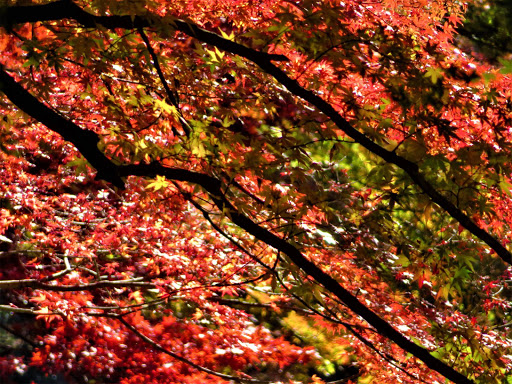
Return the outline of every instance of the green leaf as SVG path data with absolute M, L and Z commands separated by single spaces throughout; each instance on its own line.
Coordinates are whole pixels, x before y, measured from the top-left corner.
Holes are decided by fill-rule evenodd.
M 432 83 L 436 84 L 438 80 L 439 79 L 443 77 L 444 73 L 442 68 L 436 67 L 429 67 L 425 73 L 424 76 L 431 79 Z
M 502 66 L 501 70 L 500 68 L 500 73 L 504 74 L 508 74 L 512 73 L 512 60 L 508 60 L 500 58 L 498 60 Z

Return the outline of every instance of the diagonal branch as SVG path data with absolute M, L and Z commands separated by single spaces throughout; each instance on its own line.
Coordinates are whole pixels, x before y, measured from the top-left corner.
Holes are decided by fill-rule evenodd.
M 257 239 L 269 245 L 288 256 L 292 262 L 332 293 L 355 313 L 364 319 L 382 335 L 390 339 L 402 348 L 420 359 L 430 368 L 438 372 L 447 378 L 457 383 L 471 383 L 473 382 L 430 354 L 428 350 L 415 344 L 395 329 L 386 321 L 362 303 L 353 295 L 339 284 L 334 278 L 322 271 L 319 267 L 309 260 L 294 246 L 265 228 L 260 226 L 244 215 L 237 211 L 235 207 L 224 197 L 221 190 L 220 181 L 209 176 L 187 171 L 166 168 L 158 163 L 122 166 L 119 174 L 124 175 L 130 174 L 149 177 L 164 176 L 172 180 L 176 175 L 180 175 L 180 181 L 189 181 L 200 185 L 209 193 L 212 200 L 219 210 L 226 213 L 233 223 L 242 228 Z
M 176 109 L 180 123 L 186 135 L 189 136 L 191 129 L 189 125 L 183 116 L 179 104 L 177 97 L 171 90 L 168 85 L 160 65 L 158 58 L 155 51 L 152 47 L 150 42 L 142 27 L 139 27 L 138 31 L 145 44 L 148 51 L 153 61 L 153 65 L 155 68 L 169 100 Z M 179 136 L 174 127 L 172 127 L 173 132 L 175 136 Z
M 431 355 L 428 350 L 414 343 L 395 329 L 386 321 L 362 303 L 331 276 L 305 257 L 298 248 L 259 225 L 237 210 L 223 195 L 221 181 L 210 176 L 181 169 L 167 168 L 158 163 L 121 166 L 116 166 L 97 149 L 99 138 L 95 133 L 83 130 L 75 124 L 56 113 L 35 98 L 12 79 L 5 71 L 0 70 L 0 88 L 15 105 L 75 145 L 82 154 L 98 171 L 98 176 L 119 186 L 124 186 L 120 176 L 136 175 L 146 177 L 164 176 L 173 180 L 189 182 L 200 185 L 208 192 L 213 203 L 237 225 L 259 240 L 271 246 L 288 257 L 295 264 L 343 302 L 355 313 L 363 318 L 382 335 L 389 338 L 402 348 L 424 362 L 430 368 L 456 383 L 468 384 L 473 382 L 440 360 Z M 446 200 L 420 175 L 417 165 L 379 146 L 355 129 L 337 113 L 333 107 L 314 93 L 303 88 L 270 61 L 284 58 L 259 52 L 222 38 L 215 34 L 183 21 L 174 20 L 173 25 L 179 30 L 222 49 L 242 56 L 254 62 L 292 92 L 314 105 L 328 116 L 353 139 L 374 153 L 405 170 L 417 184 L 437 202 L 464 225 L 466 220 L 497 243 L 504 250 L 506 258 L 510 259 L 510 254 L 497 240 L 478 227 L 463 213 Z M 55 20 L 66 18 L 73 18 L 86 27 L 94 27 L 97 23 L 107 28 L 137 28 L 146 26 L 150 23 L 139 16 L 93 16 L 68 1 L 58 1 L 43 6 L 23 7 L 11 7 L 3 11 L 2 24 L 7 18 L 11 22 Z M 499 253 L 500 248 L 495 246 L 495 251 Z
M 377 144 L 365 135 L 356 129 L 336 111 L 334 107 L 314 92 L 303 87 L 295 80 L 291 78 L 281 69 L 272 63 L 272 58 L 256 56 L 252 53 L 247 55 L 248 48 L 241 49 L 225 43 L 219 45 L 218 41 L 222 37 L 211 38 L 211 33 L 195 33 L 195 30 L 200 28 L 195 27 L 194 32 L 190 32 L 185 28 L 177 28 L 181 31 L 200 40 L 236 55 L 242 56 L 258 65 L 262 70 L 273 77 L 293 94 L 299 97 L 313 105 L 327 116 L 340 129 L 357 143 L 389 163 L 397 166 L 404 171 L 414 182 L 425 193 L 439 206 L 455 219 L 466 229 L 493 249 L 499 257 L 508 264 L 512 264 L 512 255 L 504 245 L 489 233 L 480 227 L 468 216 L 445 197 L 431 184 L 426 179 L 420 172 L 418 165 L 398 155 L 394 151 L 390 151 Z
M 293 94 L 308 102 L 326 115 L 346 134 L 369 151 L 405 171 L 414 182 L 425 193 L 439 206 L 460 223 L 465 229 L 484 242 L 495 251 L 497 255 L 507 263 L 512 265 L 512 255 L 505 246 L 492 235 L 477 225 L 471 218 L 458 208 L 445 197 L 421 174 L 417 165 L 392 151 L 387 150 L 374 142 L 355 128 L 337 112 L 333 106 L 319 96 L 315 92 L 304 88 L 295 80 L 291 78 L 281 69 L 272 63 L 272 61 L 287 61 L 285 56 L 260 52 L 224 38 L 214 33 L 201 28 L 192 23 L 177 19 L 169 19 L 169 23 L 177 30 L 197 39 L 220 49 L 245 58 L 255 63 L 264 71 L 284 86 Z M 93 15 L 82 9 L 69 0 L 61 0 L 43 5 L 7 7 L 0 11 L 0 26 L 4 25 L 8 27 L 17 23 L 43 21 L 53 21 L 65 19 L 74 19 L 83 26 L 93 28 L 99 25 L 108 29 L 121 28 L 133 29 L 151 26 L 150 20 L 142 16 L 121 15 L 105 16 L 99 16 Z
M 96 170 L 98 178 L 112 182 L 116 186 L 123 188 L 125 184 L 118 175 L 116 166 L 99 150 L 97 145 L 100 140 L 98 135 L 91 131 L 85 130 L 73 123 L 42 103 L 29 93 L 8 74 L 0 64 L 0 91 L 4 93 L 10 101 L 23 111 L 33 118 L 61 136 L 66 140 L 74 144 L 77 149 Z
M 35 22 L 54 21 L 66 19 L 71 19 L 75 20 L 84 27 L 95 28 L 99 25 L 109 29 L 121 28 L 128 29 L 136 29 L 150 27 L 155 23 L 149 18 L 143 16 L 131 15 L 96 16 L 84 10 L 69 0 L 59 0 L 44 5 L 12 6 L 0 8 L 0 26 L 10 27 L 17 24 L 29 22 Z M 228 51 L 236 51 L 245 57 L 252 61 L 266 60 L 281 61 L 288 61 L 285 55 L 271 54 L 260 52 L 223 38 L 219 35 L 201 28 L 192 23 L 187 22 L 179 19 L 173 19 L 169 18 L 168 23 L 177 30 L 196 38 L 216 46 L 220 49 Z M 161 17 L 155 16 L 156 20 Z

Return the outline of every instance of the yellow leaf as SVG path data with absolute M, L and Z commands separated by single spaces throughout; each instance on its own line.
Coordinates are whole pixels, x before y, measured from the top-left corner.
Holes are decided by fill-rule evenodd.
M 430 78 L 432 82 L 432 83 L 436 84 L 438 79 L 442 77 L 443 75 L 443 71 L 441 68 L 437 68 L 429 67 L 424 75 L 426 77 Z
M 135 291 L 131 293 L 130 293 L 128 297 L 131 301 L 132 300 L 136 301 L 136 303 L 141 304 L 144 302 L 144 299 L 140 291 Z
M 151 188 L 155 191 L 159 190 L 163 188 L 167 188 L 169 185 L 169 181 L 163 176 L 157 175 L 155 180 L 147 185 L 146 188 L 147 189 L 151 189 Z
M 228 34 L 221 30 L 220 29 L 221 36 L 226 39 L 232 41 L 233 41 L 235 36 L 234 32 L 231 32 L 228 36 Z

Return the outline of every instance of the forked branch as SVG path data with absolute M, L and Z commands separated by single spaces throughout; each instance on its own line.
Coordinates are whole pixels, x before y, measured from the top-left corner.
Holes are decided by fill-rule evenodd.
M 356 314 L 360 316 L 378 331 L 382 335 L 390 339 L 402 348 L 422 361 L 430 368 L 436 371 L 448 379 L 459 384 L 474 383 L 445 363 L 431 355 L 429 351 L 411 341 L 378 315 L 362 303 L 331 276 L 305 257 L 296 247 L 253 221 L 248 217 L 237 210 L 225 196 L 222 191 L 223 186 L 221 181 L 211 176 L 182 169 L 168 168 L 157 162 L 149 164 L 135 164 L 123 166 L 118 166 L 113 163 L 100 152 L 96 146 L 99 139 L 95 133 L 83 130 L 72 122 L 67 120 L 53 111 L 35 98 L 4 71 L 0 69 L 0 88 L 17 107 L 37 119 L 49 128 L 77 146 L 84 156 L 92 165 L 99 164 L 106 167 L 110 172 L 98 172 L 105 180 L 119 183 L 122 176 L 136 176 L 149 177 L 164 176 L 171 180 L 182 181 L 200 185 L 209 194 L 212 201 L 221 212 L 225 212 L 232 222 L 242 228 L 256 239 L 263 242 L 284 254 L 296 265 L 334 295 Z M 82 132 L 87 132 L 88 142 L 93 148 L 84 147 Z M 98 282 L 97 284 L 105 284 L 105 282 Z M 67 127 L 64 132 L 62 126 Z
M 221 50 L 246 58 L 256 64 L 266 73 L 271 76 L 295 95 L 306 101 L 330 118 L 332 122 L 348 136 L 372 153 L 380 157 L 390 164 L 394 164 L 407 173 L 417 186 L 425 193 L 439 206 L 471 233 L 484 242 L 502 259 L 507 263 L 512 265 L 512 255 L 504 245 L 491 234 L 476 224 L 472 219 L 440 193 L 421 173 L 417 165 L 401 156 L 380 146 L 355 128 L 337 112 L 333 106 L 314 92 L 303 87 L 272 62 L 279 61 L 288 61 L 285 56 L 260 52 L 224 38 L 214 33 L 199 27 L 192 23 L 177 19 L 169 19 L 168 23 L 177 30 L 201 41 L 216 47 Z M 66 19 L 73 19 L 83 26 L 93 28 L 99 25 L 111 29 L 117 28 L 136 29 L 151 26 L 150 20 L 143 16 L 120 15 L 106 16 L 97 16 L 89 13 L 68 0 L 61 0 L 43 5 L 6 7 L 0 14 L 0 25 L 8 27 L 17 23 L 51 21 Z M 110 181 L 120 183 L 115 178 L 111 177 Z M 94 167 L 100 171 L 91 161 Z

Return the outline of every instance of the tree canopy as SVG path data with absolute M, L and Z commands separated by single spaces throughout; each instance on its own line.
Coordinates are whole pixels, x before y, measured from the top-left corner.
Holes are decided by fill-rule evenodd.
M 74 383 L 184 383 L 269 382 L 424 383 L 512 383 L 511 251 L 512 193 L 512 65 L 503 57 L 498 67 L 459 48 L 455 34 L 464 19 L 465 4 L 458 1 L 384 0 L 377 2 L 314 0 L 283 1 L 253 0 L 5 1 L 0 8 L 0 260 L 0 378 L 13 384 L 33 370 Z

